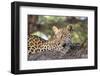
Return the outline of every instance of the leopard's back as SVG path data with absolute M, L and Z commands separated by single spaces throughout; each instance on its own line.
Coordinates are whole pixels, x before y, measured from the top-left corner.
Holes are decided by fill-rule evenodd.
M 38 36 L 34 35 L 30 35 L 28 38 L 28 52 L 29 54 L 37 52 L 35 50 L 39 48 L 42 44 L 46 42 L 47 40 L 44 39 Z

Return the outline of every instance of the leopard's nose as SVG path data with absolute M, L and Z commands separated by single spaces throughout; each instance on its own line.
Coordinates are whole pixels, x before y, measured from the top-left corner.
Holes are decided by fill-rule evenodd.
M 73 48 L 73 44 L 72 43 L 68 43 L 69 48 L 72 49 Z
M 69 49 L 73 49 L 74 46 L 72 44 L 68 46 L 71 48 Z

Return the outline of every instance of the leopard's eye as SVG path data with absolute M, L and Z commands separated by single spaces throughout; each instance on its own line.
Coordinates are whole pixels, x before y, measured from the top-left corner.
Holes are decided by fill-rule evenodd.
M 60 45 L 60 43 L 57 44 Z
M 61 46 L 64 47 L 66 46 L 66 43 L 65 43 Z

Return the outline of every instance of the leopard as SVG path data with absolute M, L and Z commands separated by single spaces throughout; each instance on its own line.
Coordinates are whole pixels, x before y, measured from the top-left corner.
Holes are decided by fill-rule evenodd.
M 71 38 L 72 26 L 68 26 L 67 24 L 67 27 L 59 28 L 58 27 L 54 25 L 52 28 L 52 29 L 54 33 L 53 37 L 49 38 L 51 39 L 46 40 L 38 36 L 34 35 L 30 35 L 28 38 L 28 55 L 33 55 L 43 52 L 47 51 L 45 52 L 52 51 L 58 51 L 62 53 L 66 53 L 70 48 L 72 44 Z M 62 50 L 65 49 L 67 50 Z

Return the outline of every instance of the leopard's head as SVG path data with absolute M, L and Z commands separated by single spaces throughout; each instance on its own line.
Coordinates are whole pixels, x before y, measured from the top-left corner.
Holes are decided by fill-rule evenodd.
M 53 26 L 53 28 L 52 28 L 54 32 L 55 36 L 54 34 L 55 38 L 55 39 L 59 40 L 57 41 L 61 43 L 60 44 L 64 47 L 68 46 L 68 47 L 72 45 L 71 36 L 72 30 L 73 30 L 71 25 L 66 26 L 68 27 L 60 28 L 55 27 L 57 26 Z

